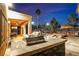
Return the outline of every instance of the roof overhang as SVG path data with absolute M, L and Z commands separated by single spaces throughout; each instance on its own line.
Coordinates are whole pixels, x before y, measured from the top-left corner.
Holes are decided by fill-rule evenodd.
M 9 19 L 10 22 L 12 26 L 15 26 L 27 24 L 29 22 L 27 20 L 23 20 L 13 19 Z
M 14 10 L 8 10 L 8 18 L 13 19 L 25 20 L 29 20 L 29 19 L 33 17 L 30 15 L 25 14 L 13 11 Z
M 24 25 L 22 24 L 29 22 L 27 21 L 32 20 L 32 16 L 30 15 L 25 14 L 17 12 L 12 10 L 8 10 L 8 20 L 12 23 L 10 24 L 15 26 L 16 25 Z

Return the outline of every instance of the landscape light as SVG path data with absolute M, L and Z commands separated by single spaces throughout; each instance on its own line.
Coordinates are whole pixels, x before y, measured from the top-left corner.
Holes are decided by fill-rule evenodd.
M 50 24 L 51 23 L 46 23 L 46 26 L 49 26 Z
M 36 22 L 32 21 L 32 25 L 36 24 L 34 23 Z

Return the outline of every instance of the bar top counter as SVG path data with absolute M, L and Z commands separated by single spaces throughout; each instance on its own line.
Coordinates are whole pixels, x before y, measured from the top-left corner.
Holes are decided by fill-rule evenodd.
M 17 56 L 24 55 L 28 56 L 33 55 L 40 52 L 44 51 L 51 48 L 55 48 L 54 47 L 64 43 L 64 45 L 67 40 L 65 39 L 50 39 L 46 42 L 42 43 L 29 46 L 26 46 L 22 48 L 18 49 L 11 50 L 11 48 L 6 49 L 10 51 L 7 51 L 5 55 L 6 56 L 7 55 L 8 56 L 12 55 L 13 56 Z

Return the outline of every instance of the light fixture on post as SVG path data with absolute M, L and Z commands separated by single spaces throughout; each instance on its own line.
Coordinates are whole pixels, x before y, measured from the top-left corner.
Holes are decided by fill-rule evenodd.
M 34 23 L 36 22 L 32 21 L 32 25 L 36 24 Z
M 49 26 L 51 24 L 47 22 L 46 25 L 47 26 Z

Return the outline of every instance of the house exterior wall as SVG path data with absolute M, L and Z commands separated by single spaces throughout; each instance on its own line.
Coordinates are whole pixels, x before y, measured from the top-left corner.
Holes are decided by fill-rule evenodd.
M 2 3 L 0 3 L 0 32 L 1 30 L 0 35 L 1 33 L 0 38 L 0 56 L 3 56 L 5 53 L 6 49 L 8 46 L 8 21 L 7 23 L 8 20 L 7 15 L 7 11 L 8 9 L 6 5 Z
M 12 19 L 21 20 L 26 20 L 28 25 L 28 34 L 29 36 L 32 32 L 32 23 L 31 25 L 32 20 L 32 16 L 25 14 L 24 14 L 10 10 L 8 10 L 8 19 Z M 21 27 L 21 35 L 26 35 L 25 25 L 27 24 L 23 24 Z

